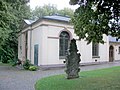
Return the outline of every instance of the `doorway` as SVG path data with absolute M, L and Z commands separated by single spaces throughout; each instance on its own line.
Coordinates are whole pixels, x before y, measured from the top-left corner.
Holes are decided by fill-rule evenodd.
M 111 46 L 109 48 L 109 62 L 113 62 L 114 60 L 114 48 L 115 47 Z
M 38 44 L 34 45 L 34 65 L 37 65 L 38 67 Z

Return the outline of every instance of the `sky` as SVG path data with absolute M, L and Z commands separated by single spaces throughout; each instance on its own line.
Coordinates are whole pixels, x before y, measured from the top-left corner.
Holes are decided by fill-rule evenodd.
M 57 6 L 58 9 L 64 9 L 62 8 L 66 7 L 70 8 L 74 10 L 79 6 L 77 5 L 69 5 L 69 0 L 30 0 L 30 5 L 31 9 L 33 9 L 37 6 L 44 6 L 44 4 L 51 4 L 52 6 L 52 4 Z

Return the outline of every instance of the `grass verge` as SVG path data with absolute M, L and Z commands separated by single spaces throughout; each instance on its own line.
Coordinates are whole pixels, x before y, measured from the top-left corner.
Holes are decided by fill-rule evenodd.
M 36 82 L 35 87 L 36 90 L 120 90 L 120 66 L 116 67 L 115 67 L 104 69 L 102 69 L 90 71 L 81 72 L 80 74 L 80 78 L 68 80 L 64 77 L 67 75 L 60 75 L 52 76 L 45 78 L 43 78 Z
M 13 64 L 9 63 L 4 63 L 0 62 L 0 66 L 11 66 Z

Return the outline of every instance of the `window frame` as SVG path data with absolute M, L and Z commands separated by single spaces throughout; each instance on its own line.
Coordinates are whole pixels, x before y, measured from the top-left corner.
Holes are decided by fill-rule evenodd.
M 70 41 L 70 34 L 66 31 L 62 31 L 59 36 L 59 58 L 61 59 L 65 59 L 67 51 L 69 47 Z M 66 48 L 67 46 L 67 50 Z M 66 37 L 66 35 L 67 35 L 67 36 Z M 63 55 L 62 56 L 62 54 L 63 54 Z
M 100 58 L 99 53 L 99 43 L 92 43 L 92 58 Z

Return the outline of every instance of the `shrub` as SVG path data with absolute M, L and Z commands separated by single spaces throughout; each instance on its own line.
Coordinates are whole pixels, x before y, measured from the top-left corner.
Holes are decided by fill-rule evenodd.
M 9 60 L 6 59 L 2 60 L 2 63 L 8 63 L 8 61 Z
M 17 64 L 18 63 L 14 62 L 13 61 L 12 66 L 16 66 Z
M 23 67 L 25 70 L 35 71 L 39 68 L 38 67 L 33 65 L 33 64 L 30 63 L 30 59 L 29 61 L 28 59 L 24 62 Z
M 30 59 L 29 61 L 28 59 L 24 62 L 23 67 L 25 70 L 29 70 L 30 65 L 31 67 Z
M 31 71 L 35 71 L 39 68 L 36 66 L 30 66 L 29 69 Z

